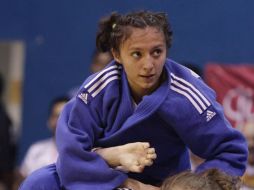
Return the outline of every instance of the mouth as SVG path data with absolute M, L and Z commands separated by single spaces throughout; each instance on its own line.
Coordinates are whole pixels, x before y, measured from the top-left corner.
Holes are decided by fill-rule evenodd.
M 149 79 L 155 76 L 155 74 L 152 74 L 148 75 L 140 75 L 140 77 Z

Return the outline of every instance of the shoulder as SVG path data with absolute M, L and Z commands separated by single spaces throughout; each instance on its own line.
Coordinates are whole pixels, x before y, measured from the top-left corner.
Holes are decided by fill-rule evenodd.
M 168 77 L 168 81 L 169 85 L 167 98 L 160 108 L 160 114 L 164 120 L 171 124 L 178 127 L 183 126 L 185 127 L 190 126 L 213 125 L 224 120 L 223 111 L 221 105 L 217 103 L 215 94 L 213 90 L 208 86 L 204 82 L 201 78 L 193 75 L 189 69 L 174 62 L 169 61 L 171 62 L 167 62 L 166 67 Z
M 170 100 L 177 106 L 175 107 L 178 111 L 182 113 L 186 112 L 190 114 L 195 114 L 200 115 L 206 111 L 212 104 L 215 100 L 215 94 L 213 90 L 207 85 L 204 82 L 198 75 L 189 69 L 171 60 L 167 60 L 166 66 L 169 79 L 170 96 Z
M 195 79 L 194 80 L 198 79 L 202 80 L 200 76 L 196 73 L 190 69 L 186 67 L 183 65 L 182 65 L 171 59 L 167 59 L 166 63 L 165 65 L 169 73 L 171 73 L 173 75 L 178 75 L 187 79 L 191 80 Z
M 113 61 L 106 68 L 99 72 L 94 74 L 87 78 L 87 79 L 82 85 L 82 86 L 79 91 L 77 97 L 81 100 L 86 104 L 87 104 L 92 101 L 97 97 L 102 96 L 106 93 L 104 92 L 115 93 L 119 85 L 119 81 L 121 78 L 122 66 L 119 64 Z

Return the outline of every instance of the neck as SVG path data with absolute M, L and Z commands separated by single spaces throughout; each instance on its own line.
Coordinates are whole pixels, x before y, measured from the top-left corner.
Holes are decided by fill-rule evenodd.
M 131 94 L 136 104 L 139 104 L 142 100 L 145 95 L 149 95 L 155 91 L 162 83 L 166 78 L 165 73 L 164 71 L 161 75 L 161 77 L 160 77 L 158 82 L 157 85 L 156 84 L 153 88 L 141 91 L 140 93 L 138 92 L 133 92 L 131 89 Z

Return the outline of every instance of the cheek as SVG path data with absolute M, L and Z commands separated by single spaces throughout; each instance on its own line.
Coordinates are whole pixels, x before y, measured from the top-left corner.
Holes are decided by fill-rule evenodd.
M 133 68 L 134 67 L 129 67 L 126 71 L 126 72 L 128 76 L 128 78 L 132 78 L 133 79 L 136 75 L 138 73 L 137 69 Z
M 133 62 L 129 61 L 131 62 L 127 62 L 130 63 L 125 65 L 125 71 L 126 69 L 129 73 L 130 74 L 138 72 L 138 71 L 141 67 L 140 68 L 140 64 Z

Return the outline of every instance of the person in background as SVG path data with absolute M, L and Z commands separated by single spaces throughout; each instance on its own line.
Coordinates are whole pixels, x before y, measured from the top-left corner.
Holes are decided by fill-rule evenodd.
M 67 103 L 59 119 L 56 136 L 59 155 L 56 163 L 38 170 L 28 177 L 21 186 L 20 190 L 34 189 L 39 190 L 58 190 L 62 189 L 75 190 L 91 189 L 110 190 L 121 187 L 137 190 L 158 190 L 162 182 L 170 175 L 174 175 L 190 168 L 188 148 L 206 160 L 195 171 L 201 172 L 211 168 L 218 168 L 233 176 L 242 176 L 245 170 L 247 157 L 247 144 L 242 134 L 231 126 L 224 116 L 222 108 L 216 101 L 215 93 L 196 75 L 187 68 L 167 58 L 172 42 L 172 30 L 165 13 L 145 11 L 139 11 L 124 14 L 113 13 L 99 22 L 99 29 L 96 40 L 97 48 L 102 51 L 110 51 L 115 59 L 101 71 L 92 75 L 84 82 L 77 95 Z M 136 142 L 148 143 L 149 147 L 154 148 L 157 158 L 151 163 L 141 160 L 136 164 L 145 166 L 136 172 L 126 172 L 110 167 L 101 156 L 92 150 L 97 147 L 108 148 Z
M 2 76 L 0 73 L 0 186 L 2 186 L 2 189 L 10 189 L 12 185 L 15 165 L 16 153 L 16 146 L 14 142 L 13 144 L 12 137 L 12 122 L 9 116 L 6 111 L 5 106 L 2 100 L 3 96 L 4 88 L 4 81 Z
M 30 146 L 25 156 L 19 169 L 20 177 L 19 181 L 21 181 L 37 169 L 52 163 L 55 163 L 57 159 L 58 155 L 58 154 L 55 141 L 55 134 L 57 125 L 57 121 L 60 114 L 64 106 L 69 100 L 70 99 L 64 96 L 60 96 L 62 97 L 57 97 L 51 101 L 49 108 L 49 114 L 47 122 L 47 125 L 49 129 L 52 133 L 52 137 L 36 142 Z
M 244 186 L 243 186 L 242 190 L 254 190 L 254 121 L 250 121 L 246 123 L 246 124 L 243 128 L 243 133 L 246 139 L 247 140 L 249 153 L 248 158 L 247 168 L 245 173 L 243 177 L 243 182 Z
M 113 57 L 110 51 L 104 52 L 96 50 L 93 53 L 92 58 L 92 62 L 90 66 L 90 70 L 92 74 L 93 74 L 102 70 L 108 64 L 113 60 Z M 76 86 L 76 87 L 70 89 L 67 94 L 68 94 L 68 97 L 72 97 L 76 95 L 78 91 L 80 86 Z
M 95 50 L 93 54 L 91 67 L 90 68 L 91 72 L 94 73 L 98 72 L 105 68 L 106 65 L 110 63 L 113 59 L 113 57 L 110 51 L 104 52 L 100 52 L 102 51 Z

